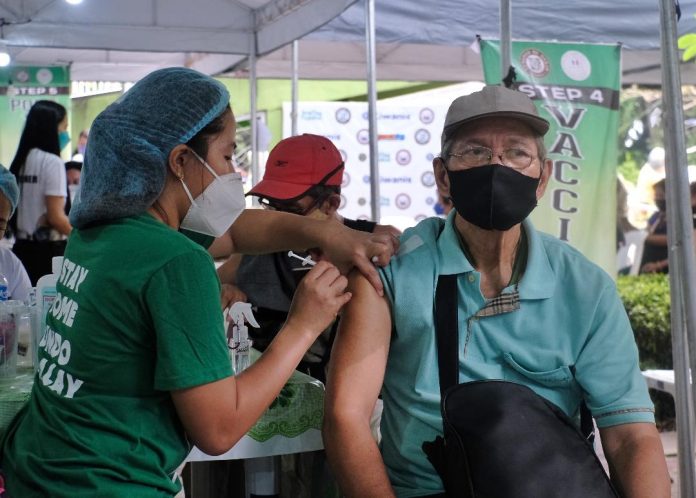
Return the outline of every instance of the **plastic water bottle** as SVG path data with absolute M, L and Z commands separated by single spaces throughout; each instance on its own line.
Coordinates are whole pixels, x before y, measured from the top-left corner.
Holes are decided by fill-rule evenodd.
M 57 295 L 56 285 L 63 263 L 63 257 L 57 256 L 52 258 L 52 273 L 43 276 L 37 281 L 36 290 L 36 307 L 35 320 L 33 326 L 34 345 L 33 352 L 34 367 L 38 369 L 38 345 L 45 331 L 46 316 L 53 303 Z
M 8 282 L 6 278 L 3 274 L 0 273 L 0 301 L 7 301 L 9 298 L 9 291 Z

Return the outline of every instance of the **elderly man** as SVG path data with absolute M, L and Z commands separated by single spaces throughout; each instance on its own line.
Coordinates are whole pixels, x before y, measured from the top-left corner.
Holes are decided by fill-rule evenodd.
M 325 446 L 343 491 L 347 497 L 391 497 L 444 496 L 442 482 L 420 447 L 442 432 L 440 393 L 433 299 L 439 275 L 457 275 L 459 330 L 459 383 L 495 378 L 523 384 L 557 405 L 569 416 L 576 416 L 583 399 L 597 422 L 614 483 L 624 497 L 669 497 L 670 489 L 661 443 L 654 424 L 652 404 L 638 366 L 637 350 L 632 332 L 611 278 L 567 244 L 535 230 L 527 218 L 544 192 L 551 175 L 552 162 L 545 157 L 543 138 L 549 126 L 525 94 L 492 85 L 481 91 L 455 100 L 447 111 L 440 156 L 432 161 L 440 194 L 451 198 L 455 208 L 446 220 L 428 218 L 402 236 L 400 252 L 381 273 L 386 295 L 380 298 L 361 275 L 351 277 L 352 300 L 344 310 L 330 365 L 324 431 Z M 369 418 L 380 391 L 383 397 L 382 440 L 379 449 L 369 431 Z

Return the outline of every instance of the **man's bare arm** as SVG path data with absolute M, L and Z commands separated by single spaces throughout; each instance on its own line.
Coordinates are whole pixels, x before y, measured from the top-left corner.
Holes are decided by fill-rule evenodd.
M 667 469 L 663 449 L 659 435 L 654 424 L 646 423 L 629 423 L 600 429 L 602 444 L 610 469 L 612 481 L 623 498 L 667 498 L 671 496 L 669 475 Z
M 328 376 L 323 433 L 324 442 L 328 457 L 345 497 L 376 498 L 388 498 L 394 496 L 380 452 L 370 430 L 369 420 L 382 386 L 389 347 L 391 328 L 391 320 L 389 306 L 385 298 L 379 296 L 367 279 L 354 270 L 349 277 L 349 288 L 353 297 L 342 313 L 339 329 L 333 348 Z

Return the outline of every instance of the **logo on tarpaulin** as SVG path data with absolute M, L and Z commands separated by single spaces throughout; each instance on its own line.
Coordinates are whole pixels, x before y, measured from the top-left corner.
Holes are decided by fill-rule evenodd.
M 421 176 L 421 183 L 426 187 L 431 187 L 435 185 L 435 177 L 433 172 L 431 171 L 425 171 Z
M 434 118 L 434 112 L 432 109 L 428 108 L 422 108 L 419 113 L 419 117 L 420 121 L 424 124 L 429 124 L 433 122 Z
M 357 140 L 360 144 L 364 145 L 369 143 L 369 133 L 367 129 L 362 129 L 357 132 L 356 136 Z
M 320 120 L 324 117 L 323 116 L 321 112 L 316 110 L 306 110 L 301 112 L 301 119 L 307 121 Z
M 570 50 L 565 52 L 561 58 L 561 67 L 566 76 L 575 81 L 584 81 L 589 77 L 592 71 L 591 64 L 588 58 L 583 53 L 576 50 Z
M 404 149 L 402 149 L 396 152 L 395 158 L 397 163 L 402 166 L 408 165 L 411 161 L 411 154 L 408 150 Z
M 408 194 L 404 193 L 400 193 L 402 194 L 398 194 L 395 198 L 395 206 L 400 209 L 403 210 L 408 209 L 411 205 L 411 198 Z
M 431 136 L 430 132 L 426 129 L 425 128 L 421 128 L 416 131 L 414 137 L 415 140 L 417 144 L 423 145 L 429 143 Z
M 335 118 L 337 122 L 341 124 L 345 124 L 349 122 L 351 118 L 351 113 L 349 109 L 344 107 L 337 109 L 335 113 Z
M 531 48 L 522 52 L 520 59 L 521 64 L 527 73 L 537 78 L 543 78 L 550 72 L 550 64 L 548 58 L 538 49 Z

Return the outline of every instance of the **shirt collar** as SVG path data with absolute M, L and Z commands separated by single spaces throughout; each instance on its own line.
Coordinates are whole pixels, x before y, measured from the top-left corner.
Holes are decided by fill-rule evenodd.
M 524 274 L 519 283 L 519 290 L 521 299 L 544 299 L 552 296 L 555 285 L 555 274 L 550 264 L 541 236 L 534 228 L 530 220 L 526 219 L 522 222 L 527 238 L 527 262 Z M 475 270 L 465 255 L 459 241 L 459 237 L 454 224 L 455 210 L 452 210 L 445 221 L 445 225 L 438 239 L 437 245 L 440 274 L 445 275 L 467 273 Z

